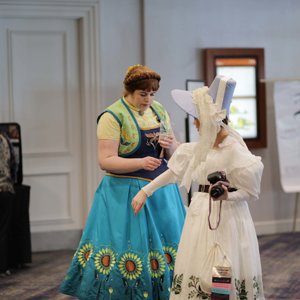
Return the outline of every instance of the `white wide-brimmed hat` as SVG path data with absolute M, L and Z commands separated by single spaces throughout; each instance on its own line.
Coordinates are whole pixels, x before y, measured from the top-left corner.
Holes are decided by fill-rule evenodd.
M 229 77 L 219 75 L 215 77 L 215 78 L 208 90 L 208 94 L 212 97 L 214 104 L 218 98 L 218 102 L 223 103 L 221 108 L 226 110 L 226 115 L 229 116 L 230 106 L 235 88 L 236 84 L 235 80 Z M 193 100 L 193 91 L 189 91 L 183 90 L 175 89 L 170 92 L 176 104 L 180 107 L 187 113 L 195 118 L 199 118 L 196 106 Z

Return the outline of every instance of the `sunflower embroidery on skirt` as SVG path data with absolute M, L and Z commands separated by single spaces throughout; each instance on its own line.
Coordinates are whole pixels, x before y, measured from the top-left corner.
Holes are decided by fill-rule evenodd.
M 83 245 L 82 245 L 78 251 L 77 254 L 77 258 L 79 262 L 83 269 L 86 265 L 91 256 L 92 256 L 93 252 L 93 247 L 91 243 L 87 243 Z
M 108 281 L 111 271 L 117 267 L 123 278 L 123 283 L 125 288 L 130 289 L 133 283 L 136 289 L 140 284 L 142 279 L 141 276 L 144 270 L 146 269 L 152 277 L 154 285 L 161 289 L 167 270 L 173 271 L 174 269 L 175 262 L 177 251 L 176 247 L 170 245 L 166 245 L 163 247 L 163 251 L 153 250 L 149 250 L 147 264 L 144 266 L 143 260 L 140 254 L 136 253 L 132 250 L 128 250 L 120 254 L 115 251 L 109 246 L 102 246 L 100 249 L 94 246 L 92 242 L 87 241 L 81 245 L 75 253 L 74 257 L 78 262 L 78 268 L 80 275 L 80 281 L 82 278 L 83 272 L 89 262 L 91 268 L 95 267 L 95 278 L 98 279 L 102 274 L 102 280 Z M 148 291 L 144 291 L 143 297 L 147 299 L 149 295 Z M 109 287 L 109 293 L 111 294 L 115 292 L 113 287 Z
M 98 271 L 102 274 L 104 275 L 108 275 L 116 263 L 116 254 L 112 249 L 108 248 L 104 248 L 100 250 L 99 250 L 95 256 L 95 266 Z
M 150 251 L 148 257 L 148 267 L 149 273 L 150 273 L 152 278 L 159 278 L 164 275 L 166 268 L 166 264 L 165 259 L 163 255 L 157 251 Z
M 118 263 L 118 268 L 123 277 L 123 283 L 125 290 L 125 294 L 128 295 L 133 292 L 133 289 L 139 288 L 139 287 L 141 283 L 141 279 L 140 275 L 142 274 L 143 268 L 144 270 L 142 260 L 138 254 L 133 252 L 134 251 L 127 251 L 121 255 L 119 260 Z M 144 293 L 144 298 L 148 298 L 148 292 L 144 290 L 143 295 Z
M 164 246 L 163 249 L 166 261 L 168 265 L 170 270 L 172 271 L 174 270 L 175 262 L 177 254 L 177 249 L 175 247 L 169 246 Z
M 141 275 L 143 268 L 142 261 L 140 257 L 136 254 L 133 252 L 125 252 L 121 257 L 118 264 L 118 267 L 121 273 L 125 279 L 129 280 L 133 280 L 137 279 Z

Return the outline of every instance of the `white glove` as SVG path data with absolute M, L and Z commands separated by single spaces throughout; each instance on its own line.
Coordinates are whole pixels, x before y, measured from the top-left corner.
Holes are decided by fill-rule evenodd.
M 143 207 L 146 201 L 147 197 L 151 196 L 153 192 L 159 188 L 171 183 L 175 183 L 177 179 L 177 176 L 171 170 L 167 170 L 151 182 L 142 188 L 136 195 L 133 199 L 131 204 L 133 209 L 134 215 L 136 215 Z
M 173 172 L 169 169 L 156 178 L 151 182 L 142 188 L 142 189 L 146 194 L 148 197 L 152 195 L 157 189 L 171 183 L 175 183 L 177 181 L 177 177 L 174 172 Z

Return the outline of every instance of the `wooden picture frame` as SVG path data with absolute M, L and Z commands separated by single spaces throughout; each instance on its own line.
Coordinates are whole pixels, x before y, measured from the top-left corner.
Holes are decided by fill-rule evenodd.
M 233 97 L 230 116 L 230 125 L 240 133 L 249 148 L 263 148 L 267 146 L 266 115 L 265 82 L 263 82 L 264 76 L 264 48 L 208 48 L 203 50 L 204 72 L 205 83 L 209 86 L 212 82 L 216 75 L 223 75 L 231 77 L 237 81 L 237 85 Z

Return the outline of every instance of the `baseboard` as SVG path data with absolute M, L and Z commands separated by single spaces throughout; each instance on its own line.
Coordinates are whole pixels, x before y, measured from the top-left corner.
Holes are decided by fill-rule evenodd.
M 255 222 L 255 226 L 257 234 L 258 235 L 276 234 L 283 233 L 293 232 L 294 230 L 294 224 L 293 220 L 289 219 L 284 220 L 270 221 Z M 300 220 L 296 220 L 296 226 L 295 231 L 300 231 Z
M 82 234 L 82 230 L 76 230 L 61 231 L 49 232 L 39 232 L 31 233 L 32 252 L 51 251 L 57 250 L 68 249 L 75 250 L 78 246 Z

